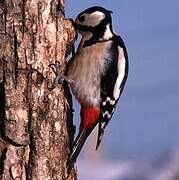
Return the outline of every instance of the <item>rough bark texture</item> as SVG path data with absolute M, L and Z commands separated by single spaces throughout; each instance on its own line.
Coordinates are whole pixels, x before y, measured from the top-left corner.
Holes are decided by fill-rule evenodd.
M 58 180 L 66 179 L 66 162 L 70 147 L 71 141 L 73 137 L 72 126 L 71 96 L 68 87 L 64 87 L 60 85 L 52 90 L 50 88 L 55 77 L 55 73 L 49 66 L 50 63 L 60 62 L 62 71 L 62 74 L 65 66 L 65 58 L 67 53 L 69 53 L 75 34 L 71 22 L 64 18 L 64 0 L 2 0 L 0 2 L 0 134 L 1 132 L 0 147 L 1 156 L 0 168 L 1 178 L 4 180 L 14 179 L 19 180 L 31 179 L 38 180 L 49 180 L 53 179 Z M 76 174 L 74 169 L 68 179 L 76 179 Z

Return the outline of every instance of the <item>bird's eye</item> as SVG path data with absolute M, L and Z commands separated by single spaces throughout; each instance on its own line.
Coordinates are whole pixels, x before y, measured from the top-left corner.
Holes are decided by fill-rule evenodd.
M 83 15 L 82 15 L 78 18 L 80 22 L 83 22 L 85 20 L 85 16 Z

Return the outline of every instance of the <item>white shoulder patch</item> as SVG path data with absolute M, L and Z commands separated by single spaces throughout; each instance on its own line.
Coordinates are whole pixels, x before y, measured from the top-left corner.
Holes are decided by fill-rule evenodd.
M 114 88 L 113 93 L 113 97 L 117 100 L 119 98 L 120 92 L 121 91 L 120 87 L 125 76 L 125 68 L 126 64 L 125 60 L 126 61 L 124 56 L 124 52 L 123 48 L 119 47 L 118 48 L 119 53 L 118 58 L 118 75 Z

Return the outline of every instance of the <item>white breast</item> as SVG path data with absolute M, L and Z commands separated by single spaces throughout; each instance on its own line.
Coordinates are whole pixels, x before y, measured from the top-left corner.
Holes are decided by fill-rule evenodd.
M 83 48 L 82 45 L 83 45 L 83 41 L 82 41 L 79 46 L 76 54 L 69 68 L 68 72 L 67 77 L 72 80 L 71 87 L 73 93 L 80 103 L 83 103 L 88 104 L 92 106 L 98 106 L 100 102 L 100 92 L 101 76 L 104 72 L 105 71 L 106 59 L 108 59 L 109 53 L 108 54 L 108 49 L 110 48 L 112 41 L 105 42 L 101 43 L 98 43 L 88 47 Z

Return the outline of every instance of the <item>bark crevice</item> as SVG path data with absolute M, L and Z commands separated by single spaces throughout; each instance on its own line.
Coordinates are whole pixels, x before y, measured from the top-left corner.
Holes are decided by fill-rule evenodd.
M 6 158 L 7 148 L 4 148 L 2 151 L 0 159 L 0 177 L 3 173 L 4 169 L 4 162 Z
M 13 23 L 13 41 L 14 45 L 13 43 L 14 51 L 14 55 L 13 70 L 13 76 L 15 88 L 17 87 L 17 83 L 18 69 L 19 56 L 18 55 L 18 42 L 16 33 L 15 28 L 14 21 Z

